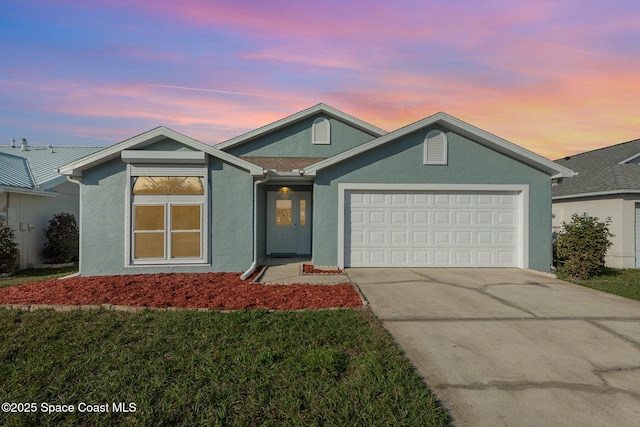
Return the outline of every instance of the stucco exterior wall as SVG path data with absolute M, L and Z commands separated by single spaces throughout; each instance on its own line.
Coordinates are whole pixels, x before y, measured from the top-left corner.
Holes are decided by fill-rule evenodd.
M 226 150 L 230 153 L 237 156 L 295 157 L 329 157 L 374 139 L 374 136 L 355 128 L 341 121 L 329 116 L 319 114 L 288 126 L 257 139 Z M 312 144 L 312 123 L 319 117 L 328 118 L 331 126 L 331 144 L 327 145 Z
M 126 193 L 128 189 L 126 166 L 120 159 L 113 160 L 84 172 L 82 180 L 82 191 L 81 274 L 85 276 L 169 272 L 206 272 L 215 271 L 240 272 L 245 270 L 250 266 L 252 259 L 252 224 L 253 188 L 251 176 L 245 171 L 210 156 L 208 173 L 209 177 L 208 224 L 205 236 L 208 240 L 210 266 L 197 265 L 130 266 L 126 258 L 125 243 L 125 229 L 129 226 L 126 214 Z
M 552 209 L 554 214 L 553 223 L 553 231 L 560 232 L 563 222 L 570 222 L 572 214 L 580 214 L 587 213 L 603 221 L 610 216 L 611 222 L 608 229 L 614 235 L 611 239 L 612 245 L 607 252 L 605 260 L 607 266 L 614 268 L 635 268 L 635 205 L 640 201 L 640 197 L 632 195 L 612 195 L 606 196 L 564 200 L 554 200 Z
M 58 193 L 56 197 L 51 197 L 5 192 L 0 199 L 0 212 L 7 212 L 7 223 L 13 229 L 20 251 L 20 269 L 42 265 L 45 261 L 43 254 L 44 246 L 47 240 L 43 231 L 48 227 L 49 221 L 56 213 L 67 212 L 73 214 L 79 220 L 79 191 L 76 185 L 68 182 L 64 182 L 51 190 Z
M 549 175 L 489 149 L 443 128 L 431 127 L 412 133 L 392 142 L 318 172 L 314 186 L 313 260 L 316 265 L 337 265 L 336 253 L 338 229 L 338 183 L 423 183 L 446 184 L 525 184 L 529 186 L 529 268 L 541 271 L 549 271 L 551 264 L 551 184 Z M 423 165 L 423 143 L 425 135 L 432 129 L 440 129 L 448 135 L 448 165 Z

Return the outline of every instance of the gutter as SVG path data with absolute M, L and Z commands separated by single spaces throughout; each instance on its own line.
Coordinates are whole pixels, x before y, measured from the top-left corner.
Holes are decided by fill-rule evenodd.
M 240 276 L 241 280 L 245 280 L 254 272 L 257 265 L 257 218 L 258 214 L 257 197 L 257 191 L 258 185 L 265 183 L 269 180 L 269 170 L 264 170 L 264 179 L 254 181 L 253 204 L 254 209 L 253 218 L 253 261 L 250 267 Z

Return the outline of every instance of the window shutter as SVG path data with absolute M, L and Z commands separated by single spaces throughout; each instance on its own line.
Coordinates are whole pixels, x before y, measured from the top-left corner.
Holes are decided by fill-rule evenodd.
M 330 144 L 330 123 L 328 119 L 324 118 L 317 118 L 313 123 L 313 129 L 312 144 Z
M 447 164 L 447 139 L 445 134 L 441 131 L 430 131 L 425 138 L 424 145 L 424 164 L 445 165 Z

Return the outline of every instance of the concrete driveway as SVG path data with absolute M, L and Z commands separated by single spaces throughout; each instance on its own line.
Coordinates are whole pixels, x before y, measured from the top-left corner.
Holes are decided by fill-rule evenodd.
M 374 312 L 381 320 L 452 416 L 455 426 L 640 426 L 640 302 L 634 301 L 574 285 L 543 274 L 515 269 L 374 269 L 354 268 L 347 270 L 348 277 L 359 286 Z

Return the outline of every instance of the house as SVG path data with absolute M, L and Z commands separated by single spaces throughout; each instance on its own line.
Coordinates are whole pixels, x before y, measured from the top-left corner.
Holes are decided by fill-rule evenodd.
M 0 146 L 0 219 L 14 230 L 20 253 L 19 265 L 21 269 L 40 265 L 45 261 L 42 254 L 46 239 L 43 232 L 52 216 L 63 211 L 79 216 L 79 195 L 78 186 L 68 182 L 65 177 L 55 171 L 62 165 L 99 151 L 102 147 L 70 147 L 30 146 L 25 138 L 18 147 L 13 139 L 10 145 Z
M 572 176 L 572 171 L 518 146 L 441 112 L 389 133 L 327 105 L 320 104 L 212 147 L 165 127 L 156 128 L 61 167 L 60 172 L 81 185 L 81 275 L 99 275 L 166 272 L 235 271 L 249 273 L 264 256 L 309 255 L 316 266 L 349 267 L 378 266 L 511 267 L 549 271 L 551 263 L 551 179 Z
M 587 213 L 602 220 L 611 217 L 610 232 L 615 236 L 611 238 L 612 245 L 606 253 L 606 266 L 617 268 L 640 268 L 640 139 L 630 141 L 555 160 L 557 164 L 571 169 L 577 172 L 577 176 L 570 178 L 561 178 L 553 186 L 553 231 L 560 231 L 563 222 L 569 222 L 573 213 L 582 214 Z

